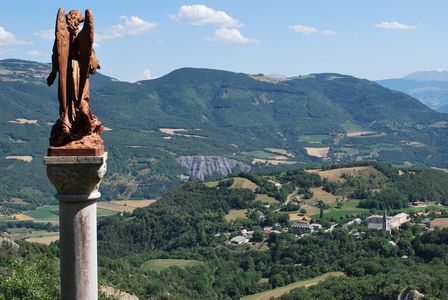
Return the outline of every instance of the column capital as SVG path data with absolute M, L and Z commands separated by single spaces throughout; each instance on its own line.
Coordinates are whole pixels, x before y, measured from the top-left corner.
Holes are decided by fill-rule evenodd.
M 57 191 L 56 198 L 60 201 L 68 202 L 79 201 L 91 201 L 100 197 L 99 188 L 102 179 L 106 171 L 107 151 L 103 155 L 99 156 L 45 156 L 44 161 L 47 171 L 47 176 L 51 182 L 55 187 Z

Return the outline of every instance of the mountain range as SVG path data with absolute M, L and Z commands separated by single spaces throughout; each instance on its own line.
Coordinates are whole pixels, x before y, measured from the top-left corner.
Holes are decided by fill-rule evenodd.
M 419 100 L 429 107 L 439 112 L 448 113 L 448 71 L 426 71 L 424 72 L 416 72 L 399 79 L 389 79 L 377 81 L 377 82 L 385 87 L 403 92 Z
M 445 153 L 448 148 L 447 130 L 448 115 L 436 112 L 406 94 L 388 89 L 374 82 L 334 73 L 314 74 L 289 78 L 254 75 L 209 69 L 181 68 L 157 79 L 128 83 L 100 74 L 91 77 L 91 98 L 92 110 L 105 124 L 106 130 L 103 134 L 109 156 L 108 176 L 102 186 L 104 198 L 143 198 L 159 196 L 189 176 L 199 174 L 203 178 L 245 170 L 249 167 L 255 168 L 276 165 L 337 163 L 358 160 L 376 160 L 402 164 L 417 164 L 447 168 L 448 162 Z M 11 208 L 20 209 L 20 199 L 26 202 L 40 204 L 52 201 L 52 191 L 45 177 L 42 158 L 46 153 L 51 125 L 58 118 L 58 104 L 56 87 L 46 87 L 45 80 L 50 68 L 49 64 L 10 59 L 0 61 L 0 163 L 0 170 L 4 175 L 0 182 L 0 196 Z

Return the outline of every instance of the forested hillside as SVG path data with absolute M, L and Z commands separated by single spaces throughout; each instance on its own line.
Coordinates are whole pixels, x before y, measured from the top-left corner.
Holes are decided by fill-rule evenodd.
M 337 299 L 353 299 L 369 295 L 380 295 L 386 297 L 396 297 L 401 290 L 409 286 L 429 296 L 440 297 L 446 289 L 446 242 L 447 230 L 428 233 L 419 225 L 404 226 L 401 231 L 394 231 L 391 237 L 367 231 L 363 224 L 350 228 L 340 224 L 363 214 L 381 213 L 385 206 L 391 214 L 395 198 L 386 196 L 386 187 L 394 189 L 408 201 L 415 200 L 408 195 L 434 196 L 432 200 L 445 202 L 447 198 L 442 188 L 448 183 L 448 175 L 439 171 L 408 169 L 406 175 L 387 165 L 376 165 L 369 172 L 356 175 L 344 175 L 342 181 L 331 181 L 344 191 L 357 192 L 347 196 L 340 207 L 324 212 L 324 218 L 314 214 L 311 218 L 329 228 L 332 221 L 340 225 L 333 230 L 323 230 L 313 235 L 297 239 L 289 230 L 291 216 L 304 208 L 310 213 L 312 208 L 306 204 L 320 195 L 312 194 L 310 200 L 306 200 L 307 191 L 318 191 L 319 187 L 330 187 L 329 181 L 312 172 L 298 169 L 286 171 L 240 174 L 258 186 L 254 191 L 236 188 L 241 177 L 203 184 L 199 183 L 188 183 L 169 193 L 153 206 L 139 210 L 128 216 L 117 216 L 99 223 L 99 251 L 103 256 L 102 263 L 109 269 L 103 275 L 126 290 L 139 292 L 142 297 L 162 295 L 172 295 L 178 299 L 200 298 L 204 299 L 227 298 L 238 299 L 243 296 L 317 276 L 327 272 L 343 271 L 348 279 L 333 279 L 303 293 L 303 299 L 315 299 L 318 292 L 328 298 L 337 291 Z M 155 275 L 150 268 L 142 267 L 155 259 L 182 259 L 202 261 L 200 265 L 190 267 L 186 270 L 179 268 L 168 268 Z M 345 208 L 346 203 L 358 203 L 352 198 L 361 192 L 369 198 L 379 202 L 380 210 L 360 210 L 354 213 Z M 226 231 L 232 238 L 243 228 L 253 232 L 252 243 L 237 247 L 227 243 Z M 299 193 L 293 212 L 287 208 L 288 193 Z M 261 192 L 280 199 L 266 206 L 259 197 Z M 234 210 L 244 210 L 246 215 L 229 222 L 227 218 Z M 411 178 L 418 180 L 424 174 L 430 178 L 416 186 L 407 184 Z M 120 279 L 121 272 L 132 272 L 135 276 L 132 282 Z M 263 235 L 263 229 L 270 226 L 279 229 L 277 234 Z M 431 281 L 416 281 L 415 271 L 422 276 L 431 276 Z M 383 179 L 380 193 L 371 183 Z M 281 182 L 282 188 L 276 188 L 272 182 Z M 360 236 L 353 232 L 363 232 Z
M 448 174 L 435 170 L 416 168 L 399 168 L 377 163 L 360 163 L 320 169 L 295 169 L 241 173 L 237 176 L 204 183 L 190 181 L 171 191 L 151 206 L 101 219 L 98 225 L 98 240 L 100 283 L 131 293 L 142 299 L 235 299 L 269 291 L 284 299 L 318 299 L 358 299 L 364 296 L 394 298 L 407 287 L 429 297 L 440 298 L 448 291 L 447 278 L 447 229 L 427 228 L 430 220 L 448 218 L 446 187 L 448 183 Z M 46 288 L 58 285 L 56 264 L 57 242 L 48 247 L 19 242 L 20 251 L 9 248 L 6 235 L 0 248 L 0 296 L 36 293 L 47 299 L 57 299 L 57 290 Z M 403 211 L 414 215 L 413 220 L 385 235 L 368 229 L 366 216 L 385 212 L 390 216 Z M 290 295 L 276 292 L 278 287 L 300 286 L 301 282 L 320 282 L 315 278 L 325 278 L 331 274 L 343 276 L 329 279 L 311 288 L 292 291 Z M 297 222 L 319 224 L 316 230 L 303 234 L 293 231 Z M 32 226 L 24 222 L 15 221 L 1 224 L 2 231 L 11 232 L 22 226 Z M 34 229 L 58 230 L 54 225 L 33 224 Z M 18 276 L 26 272 L 30 275 L 20 285 Z M 410 205 L 418 200 L 426 205 L 414 207 Z M 245 240 L 240 244 L 237 238 Z
M 153 198 L 161 196 L 192 174 L 203 174 L 212 157 L 224 157 L 253 166 L 289 165 L 295 163 L 324 164 L 365 160 L 375 160 L 409 165 L 413 164 L 442 167 L 448 166 L 446 155 L 448 116 L 433 111 L 407 95 L 386 89 L 375 83 L 350 76 L 337 74 L 315 74 L 284 79 L 272 79 L 261 74 L 253 75 L 206 69 L 183 68 L 157 79 L 132 83 L 122 82 L 100 74 L 92 76 L 92 110 L 104 123 L 107 128 L 103 135 L 109 155 L 107 176 L 102 186 L 103 199 Z M 2 106 L 0 117 L 0 170 L 7 175 L 0 180 L 0 195 L 7 212 L 29 209 L 52 201 L 52 190 L 45 177 L 42 158 L 45 154 L 51 125 L 58 116 L 57 90 L 44 84 L 49 65 L 17 60 L 0 61 L 0 102 Z M 200 156 L 206 158 L 198 171 L 185 168 L 175 160 L 185 156 Z M 220 174 L 229 174 L 214 165 Z

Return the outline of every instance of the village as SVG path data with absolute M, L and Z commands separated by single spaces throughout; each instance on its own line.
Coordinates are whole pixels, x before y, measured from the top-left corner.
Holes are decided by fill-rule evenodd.
M 266 226 L 261 229 L 262 236 L 260 236 L 260 231 L 243 228 L 238 231 L 233 233 L 227 232 L 223 234 L 226 238 L 225 245 L 249 245 L 256 246 L 258 242 L 266 240 L 273 234 L 290 233 L 294 234 L 296 239 L 300 239 L 315 234 L 325 232 L 332 232 L 335 228 L 340 227 L 349 231 L 349 234 L 354 235 L 357 239 L 362 239 L 363 235 L 369 232 L 391 236 L 394 231 L 399 231 L 401 226 L 405 224 L 409 226 L 417 226 L 421 228 L 425 231 L 432 231 L 436 228 L 448 228 L 448 209 L 443 209 L 438 211 L 418 212 L 409 214 L 402 212 L 391 216 L 387 216 L 385 211 L 383 215 L 373 215 L 356 217 L 349 221 L 344 223 L 328 222 L 325 227 L 319 223 L 310 223 L 306 221 L 299 221 L 289 222 L 290 226 L 283 226 L 277 223 L 272 226 Z

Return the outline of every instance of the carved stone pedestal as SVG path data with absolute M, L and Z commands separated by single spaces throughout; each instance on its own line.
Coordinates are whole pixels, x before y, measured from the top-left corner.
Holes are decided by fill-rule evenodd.
M 59 201 L 60 250 L 61 300 L 98 300 L 97 259 L 97 245 L 96 200 L 101 196 L 98 190 L 102 179 L 106 171 L 107 152 L 100 156 L 46 156 L 44 160 L 47 170 L 47 176 L 58 192 L 55 196 Z

